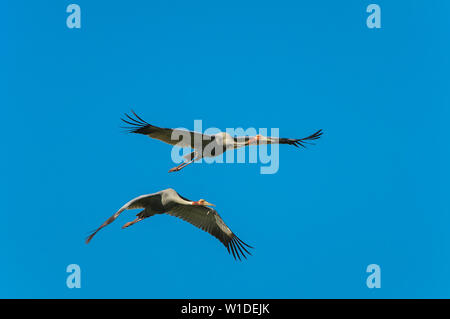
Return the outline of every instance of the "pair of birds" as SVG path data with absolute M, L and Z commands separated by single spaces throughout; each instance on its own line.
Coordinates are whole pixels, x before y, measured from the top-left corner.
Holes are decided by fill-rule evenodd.
M 120 208 L 117 212 L 108 219 L 85 240 L 87 244 L 103 228 L 111 223 L 125 210 L 142 209 L 134 220 L 125 224 L 122 228 L 126 228 L 142 220 L 157 214 L 168 214 L 182 219 L 207 232 L 218 239 L 236 259 L 247 258 L 246 254 L 251 254 L 248 249 L 253 247 L 245 243 L 235 235 L 211 206 L 216 206 L 203 199 L 192 201 L 182 196 L 173 189 L 169 188 L 152 194 L 143 195 L 133 199 Z M 267 144 L 285 144 L 304 147 L 313 140 L 320 138 L 322 129 L 309 136 L 301 139 L 267 137 L 262 135 L 237 137 L 233 137 L 224 131 L 214 135 L 207 135 L 196 132 L 174 129 L 157 127 L 149 124 L 132 111 L 134 117 L 124 114 L 128 118 L 121 120 L 132 127 L 127 127 L 130 133 L 143 134 L 171 145 L 192 148 L 194 151 L 185 157 L 185 161 L 168 172 L 175 172 L 204 157 L 215 157 L 228 150 L 252 145 Z M 215 152 L 205 152 L 206 149 L 215 150 Z

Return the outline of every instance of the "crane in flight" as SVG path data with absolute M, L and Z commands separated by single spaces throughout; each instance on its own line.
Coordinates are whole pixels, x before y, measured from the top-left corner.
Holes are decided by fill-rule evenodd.
M 306 144 L 311 144 L 310 141 L 319 139 L 323 133 L 321 129 L 309 136 L 304 138 L 298 139 L 271 137 L 261 135 L 251 136 L 242 136 L 234 137 L 225 132 L 221 132 L 214 135 L 209 135 L 186 130 L 167 128 L 162 128 L 149 124 L 140 117 L 132 110 L 134 117 L 125 113 L 126 119 L 121 119 L 131 127 L 125 127 L 131 133 L 143 134 L 171 145 L 182 147 L 189 147 L 195 151 L 184 157 L 185 161 L 179 165 L 169 170 L 169 172 L 173 172 L 178 171 L 190 164 L 204 157 L 213 157 L 218 156 L 230 149 L 235 149 L 252 145 L 271 144 L 285 144 L 292 145 L 296 147 L 306 147 Z
M 90 234 L 85 243 L 89 243 L 99 230 L 113 222 L 123 211 L 134 209 L 143 209 L 137 214 L 137 218 L 130 222 L 125 223 L 122 228 L 126 228 L 142 220 L 157 214 L 166 214 L 177 217 L 207 232 L 219 240 L 235 258 L 241 260 L 241 256 L 247 259 L 246 254 L 252 254 L 247 250 L 252 247 L 245 243 L 234 234 L 221 218 L 216 210 L 208 206 L 215 206 L 203 199 L 196 201 L 192 201 L 180 195 L 173 189 L 169 188 L 152 194 L 144 195 L 134 198 L 123 206 L 113 215 L 104 222 L 100 227 Z

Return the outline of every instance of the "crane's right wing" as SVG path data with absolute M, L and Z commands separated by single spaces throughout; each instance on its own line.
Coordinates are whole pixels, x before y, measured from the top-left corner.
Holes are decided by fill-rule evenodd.
M 306 147 L 306 144 L 310 144 L 311 142 L 310 141 L 319 139 L 322 136 L 323 132 L 321 129 L 307 137 L 299 139 L 285 138 L 269 137 L 261 136 L 257 143 L 260 144 L 287 144 L 292 145 L 296 147 L 300 146 L 304 148 Z
M 194 149 L 203 148 L 207 144 L 214 140 L 214 136 L 186 130 L 179 129 L 163 128 L 151 125 L 138 116 L 134 111 L 132 111 L 134 118 L 125 113 L 125 116 L 129 119 L 122 119 L 122 121 L 132 126 L 126 128 L 131 133 L 143 134 L 171 145 L 182 147 L 189 147 Z
M 232 254 L 235 259 L 237 258 L 241 261 L 241 256 L 247 258 L 245 254 L 252 254 L 244 247 L 253 248 L 244 242 L 236 236 L 224 222 L 217 212 L 212 208 L 199 205 L 179 205 L 165 213 L 174 216 L 190 223 L 217 238 L 227 248 L 228 252 Z

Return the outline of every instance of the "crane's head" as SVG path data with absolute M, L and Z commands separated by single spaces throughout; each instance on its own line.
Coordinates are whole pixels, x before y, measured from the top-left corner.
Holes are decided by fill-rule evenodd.
M 192 205 L 207 206 L 215 206 L 215 205 L 210 203 L 203 199 L 198 200 L 197 202 L 193 202 Z

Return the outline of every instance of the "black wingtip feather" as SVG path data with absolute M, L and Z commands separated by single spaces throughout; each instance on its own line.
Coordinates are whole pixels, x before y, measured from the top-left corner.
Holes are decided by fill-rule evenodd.
M 239 245 L 247 254 L 252 255 L 243 245 Z M 246 258 L 245 254 L 244 257 Z
M 235 238 L 242 244 L 248 247 L 249 248 L 253 249 L 255 248 L 251 246 L 242 241 L 240 238 L 235 235 Z
M 229 244 L 232 254 L 235 260 L 236 260 L 236 256 L 235 253 L 234 248 L 231 241 L 230 240 Z
M 236 253 L 236 255 L 239 261 L 242 261 L 240 255 L 238 251 L 235 243 L 233 241 L 232 246 L 234 249 Z
M 135 110 L 131 110 L 131 111 L 135 117 L 139 120 L 144 124 L 150 125 L 148 124 L 150 123 L 148 123 L 140 117 L 133 111 Z
M 122 121 L 129 125 L 132 125 L 129 127 L 122 127 L 129 133 L 148 134 L 149 132 L 149 128 L 153 127 L 152 126 L 140 117 L 132 110 L 131 111 L 134 116 L 134 117 L 131 116 L 125 113 L 124 115 L 125 115 L 127 119 L 121 118 Z
M 236 236 L 236 240 L 238 241 L 239 245 L 245 252 L 251 256 L 253 254 L 247 250 L 244 246 L 244 245 L 248 247 L 248 248 L 255 249 L 252 246 L 248 245 L 242 241 L 239 237 Z
M 239 242 L 236 241 L 236 238 L 234 238 L 233 240 L 235 244 L 235 245 L 238 249 L 243 257 L 246 259 L 247 259 L 246 255 L 244 253 L 241 248 L 242 247 L 239 243 Z
M 310 141 L 319 139 L 323 134 L 323 131 L 324 130 L 320 129 L 308 137 L 307 137 L 300 139 L 294 139 L 284 138 L 280 139 L 280 143 L 283 144 L 287 144 L 292 145 L 298 148 L 300 146 L 306 149 L 306 145 L 316 145 Z
M 235 235 L 233 233 L 233 236 L 229 241 L 226 246 L 228 252 L 232 254 L 235 260 L 237 260 L 242 261 L 241 256 L 246 259 L 247 259 L 246 253 L 248 255 L 252 255 L 244 246 L 244 245 L 248 247 L 249 248 L 253 248 L 253 247 L 245 243 Z

